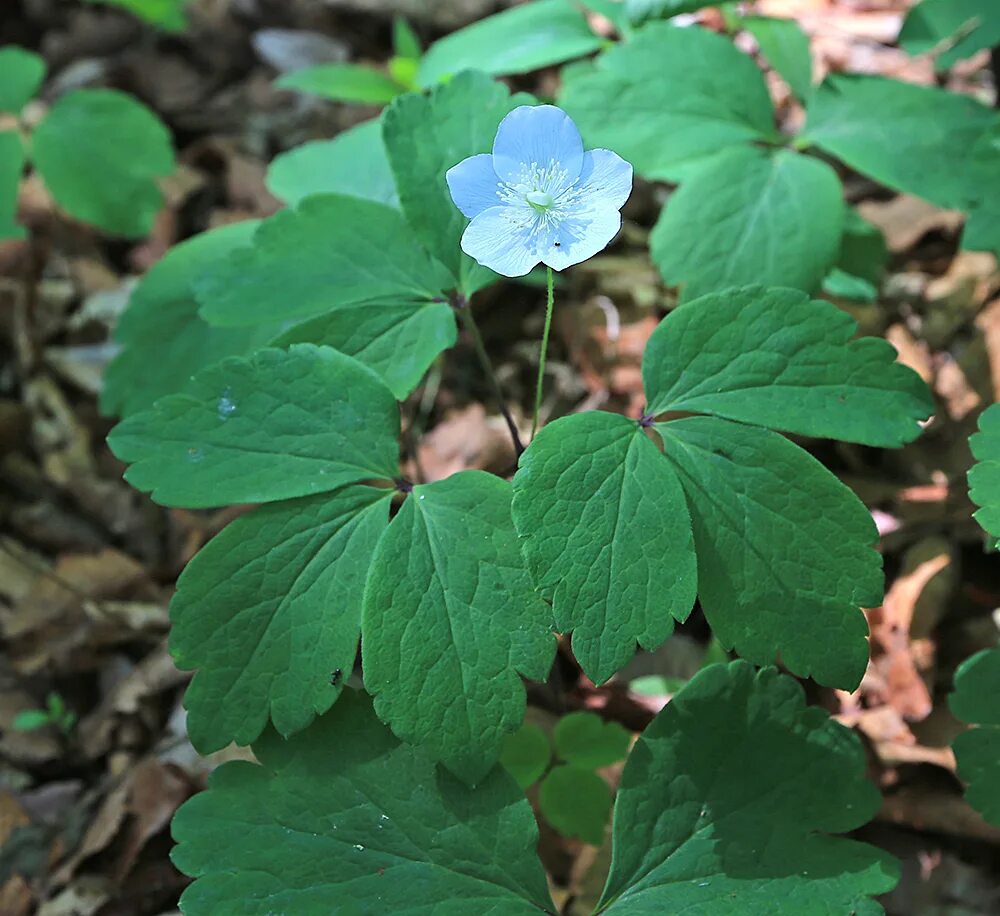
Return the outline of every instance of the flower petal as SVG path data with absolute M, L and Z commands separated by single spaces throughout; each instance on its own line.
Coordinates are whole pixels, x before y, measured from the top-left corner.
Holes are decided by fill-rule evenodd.
M 608 207 L 579 216 L 566 218 L 561 221 L 551 246 L 542 256 L 542 262 L 556 270 L 561 270 L 590 258 L 602 250 L 614 239 L 621 226 L 621 216 L 618 210 Z
M 578 182 L 573 191 L 582 209 L 594 211 L 608 209 L 620 210 L 631 194 L 633 182 L 633 170 L 631 164 L 612 151 L 605 149 L 595 149 L 585 153 L 582 170 Z
M 479 154 L 465 159 L 447 171 L 446 178 L 453 201 L 461 212 L 470 219 L 475 217 L 483 211 L 498 204 L 497 192 L 499 180 L 494 170 L 492 154 Z
M 542 258 L 532 240 L 532 226 L 528 219 L 510 207 L 496 206 L 483 211 L 475 217 L 466 229 L 461 240 L 462 250 L 481 264 L 504 276 L 513 277 L 526 275 Z
M 580 175 L 584 159 L 583 142 L 577 127 L 565 112 L 553 105 L 520 106 L 509 113 L 499 125 L 493 148 L 493 167 L 502 181 L 514 182 L 524 167 L 534 163 L 543 169 L 554 161 L 568 173 L 568 180 L 572 181 Z

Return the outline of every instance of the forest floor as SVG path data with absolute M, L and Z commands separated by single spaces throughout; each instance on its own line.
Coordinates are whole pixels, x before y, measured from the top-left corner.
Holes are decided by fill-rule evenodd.
M 389 56 L 392 15 L 404 12 L 425 41 L 498 8 L 497 0 L 195 0 L 190 30 L 166 37 L 109 8 L 60 0 L 4 0 L 0 14 L 0 43 L 19 43 L 45 55 L 52 75 L 42 100 L 73 86 L 110 85 L 133 94 L 155 109 L 172 129 L 181 165 L 165 186 L 168 203 L 149 238 L 138 244 L 113 241 L 60 215 L 40 184 L 28 178 L 19 205 L 32 238 L 0 245 L 0 791 L 0 914 L 136 916 L 174 912 L 185 880 L 168 861 L 170 817 L 220 760 L 249 754 L 233 748 L 203 760 L 186 740 L 181 695 L 190 675 L 175 669 L 167 649 L 168 604 L 176 576 L 193 555 L 234 513 L 163 510 L 129 488 L 103 440 L 113 423 L 96 410 L 102 371 L 115 350 L 108 337 L 134 283 L 172 244 L 211 226 L 272 213 L 280 206 L 263 185 L 266 163 L 280 151 L 373 117 L 377 109 L 329 104 L 272 88 L 277 72 L 329 60 L 384 60 Z M 1000 398 L 1000 274 L 993 256 L 958 251 L 961 217 L 847 174 L 848 199 L 885 232 L 892 257 L 880 300 L 870 305 L 839 304 L 856 317 L 865 333 L 885 336 L 936 392 L 939 413 L 920 440 L 896 452 L 817 442 L 807 445 L 869 504 L 881 530 L 888 584 L 884 607 L 868 612 L 874 656 L 858 693 L 811 689 L 810 697 L 861 734 L 884 803 L 874 822 L 857 834 L 902 859 L 903 881 L 883 903 L 892 915 L 1000 913 L 1000 830 L 987 825 L 964 801 L 948 742 L 960 729 L 945 704 L 955 666 L 974 651 L 997 643 L 1000 559 L 987 553 L 966 494 L 967 442 L 981 408 Z M 639 360 L 647 337 L 674 301 L 648 260 L 644 240 L 665 190 L 641 185 L 626 211 L 626 230 L 609 254 L 578 267 L 560 291 L 545 410 L 549 415 L 597 405 L 633 413 L 642 406 Z M 433 480 L 464 468 L 509 469 L 514 456 L 469 342 L 463 339 L 415 398 L 423 400 L 426 432 L 416 446 L 422 475 Z M 939 82 L 928 59 L 909 57 L 893 46 L 907 0 L 760 0 L 761 13 L 795 16 L 810 34 L 819 70 L 877 73 L 924 84 Z M 643 655 L 617 682 L 598 691 L 565 656 L 559 660 L 572 705 L 604 711 L 639 731 L 663 702 L 627 692 L 629 673 L 689 677 L 703 658 L 711 634 L 697 612 L 662 651 Z M 487 292 L 476 306 L 503 381 L 524 417 L 530 402 L 544 294 L 525 286 L 504 285 Z M 567 913 L 589 913 L 606 873 L 608 851 L 566 840 L 542 824 L 541 854 Z M 992 78 L 986 53 L 953 70 L 945 85 L 994 103 Z M 43 705 L 55 693 L 77 717 L 71 728 L 12 729 L 17 713 Z M 792 124 L 801 114 L 778 79 L 771 81 L 782 118 Z M 551 94 L 556 74 L 552 71 L 517 80 L 522 87 Z

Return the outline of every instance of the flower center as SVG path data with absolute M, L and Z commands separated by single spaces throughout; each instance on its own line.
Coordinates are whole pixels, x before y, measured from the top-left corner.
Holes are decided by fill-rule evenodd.
M 549 208 L 553 205 L 554 201 L 553 195 L 547 191 L 541 190 L 533 190 L 528 192 L 525 197 L 528 203 L 538 210 L 543 211 Z

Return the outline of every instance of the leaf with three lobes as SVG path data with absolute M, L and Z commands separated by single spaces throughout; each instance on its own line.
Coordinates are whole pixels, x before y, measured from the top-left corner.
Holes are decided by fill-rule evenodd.
M 337 491 L 260 507 L 231 523 L 194 557 L 181 576 L 171 606 L 171 649 L 179 668 L 198 670 L 185 696 L 189 737 L 202 754 L 213 752 L 233 741 L 245 745 L 258 738 L 269 719 L 284 737 L 301 730 L 335 702 L 355 661 L 360 634 L 363 591 L 371 554 L 388 521 L 388 507 L 393 491 L 353 485 Z
M 634 653 L 637 642 L 648 650 L 658 647 L 673 629 L 673 620 L 684 620 L 693 608 L 696 590 L 696 569 L 690 521 L 682 489 L 673 470 L 636 423 L 616 414 L 594 411 L 565 417 L 546 425 L 524 453 L 514 480 L 513 516 L 528 567 L 541 594 L 552 603 L 557 631 L 572 632 L 573 652 L 588 676 L 598 684 L 608 680 Z
M 45 60 L 41 56 L 16 45 L 0 46 L 0 113 L 19 114 L 22 109 L 34 96 L 43 82 L 47 67 Z
M 722 645 L 758 664 L 769 664 L 779 652 L 784 665 L 798 676 L 811 676 L 823 685 L 854 690 L 868 661 L 867 624 L 859 608 L 878 606 L 882 597 L 881 557 L 874 548 L 878 532 L 866 507 L 816 459 L 777 433 L 710 417 L 695 417 L 657 425 L 669 460 L 674 465 L 686 493 L 691 514 L 698 565 L 699 598 L 710 625 Z
M 447 84 L 436 88 L 427 96 L 411 93 L 396 100 L 382 117 L 384 142 L 398 188 L 401 206 L 416 237 L 453 275 L 452 285 L 458 285 L 467 296 L 497 279 L 496 274 L 478 264 L 461 250 L 460 241 L 468 221 L 453 203 L 445 177 L 448 169 L 468 157 L 490 151 L 500 122 L 513 108 L 534 100 L 523 94 L 511 96 L 507 88 L 479 73 L 461 73 Z
M 75 218 L 90 223 L 111 234 L 132 238 L 148 234 L 163 203 L 163 196 L 154 180 L 171 174 L 175 165 L 169 132 L 153 112 L 126 94 L 110 89 L 89 89 L 70 92 L 57 100 L 32 136 L 32 160 L 59 206 Z
M 317 194 L 334 193 L 364 198 L 396 208 L 399 203 L 396 188 L 383 141 L 380 120 L 373 119 L 342 132 L 332 139 L 307 142 L 275 157 L 267 171 L 266 184 L 269 191 L 292 207 L 297 207 L 306 197 Z
M 458 781 L 417 748 L 399 742 L 377 720 L 366 697 L 348 690 L 325 716 L 288 741 L 269 731 L 253 748 L 260 765 L 241 761 L 225 763 L 211 775 L 208 789 L 183 805 L 173 820 L 174 864 L 197 880 L 184 891 L 181 907 L 186 916 L 210 916 L 231 911 L 235 900 L 246 916 L 274 913 L 432 913 L 436 916 L 532 916 L 554 912 L 537 855 L 538 831 L 530 805 L 511 778 L 498 767 L 472 789 Z
M 25 162 L 25 157 L 22 141 L 16 132 L 0 131 L 0 241 L 25 237 L 25 230 L 16 224 L 19 190 Z
M 727 148 L 775 136 L 773 108 L 762 73 L 748 56 L 737 50 L 729 39 L 698 27 L 679 28 L 667 23 L 652 23 L 641 30 L 631 41 L 613 47 L 598 58 L 596 69 L 568 80 L 560 97 L 560 105 L 574 118 L 582 133 L 587 147 L 610 147 L 632 163 L 637 173 L 649 179 L 677 180 L 693 166 Z
M 816 90 L 809 108 L 805 134 L 808 140 L 851 167 L 894 190 L 914 194 L 942 207 L 968 209 L 983 192 L 983 187 L 971 181 L 965 170 L 954 165 L 969 160 L 969 152 L 998 119 L 994 111 L 968 96 L 875 76 L 839 75 L 830 77 Z
M 102 413 L 126 416 L 151 405 L 162 396 L 183 391 L 197 372 L 226 357 L 243 355 L 267 343 L 277 330 L 275 323 L 230 329 L 212 327 L 199 317 L 192 284 L 205 270 L 232 251 L 248 243 L 260 221 L 246 221 L 216 228 L 176 245 L 148 271 L 135 288 L 114 332 L 114 338 L 123 348 L 107 368 L 100 400 Z
M 739 285 L 759 282 L 765 285 L 794 287 L 809 292 L 815 291 L 838 258 L 844 219 L 843 190 L 834 170 L 826 163 L 788 150 L 774 152 L 755 147 L 741 146 L 721 152 L 684 181 L 664 208 L 650 236 L 650 254 L 666 283 L 681 286 L 684 300 Z
M 865 778 L 865 758 L 857 737 L 818 708 L 806 706 L 801 686 L 772 668 L 757 672 L 743 661 L 703 669 L 679 692 L 643 733 L 625 765 L 615 805 L 612 867 L 598 910 L 613 916 L 654 916 L 682 912 L 688 916 L 770 916 L 778 911 L 801 916 L 841 916 L 848 913 L 874 915 L 883 911 L 870 897 L 893 889 L 899 869 L 889 855 L 869 845 L 831 835 L 857 829 L 878 810 L 879 793 Z
M 1000 405 L 995 404 L 984 410 L 979 419 L 979 431 L 970 438 L 969 444 L 976 462 L 968 473 L 969 497 L 979 508 L 974 517 L 978 522 L 994 539 L 996 546 L 1000 549 Z
M 428 87 L 462 71 L 473 70 L 497 76 L 529 72 L 589 54 L 601 48 L 602 39 L 591 30 L 580 8 L 571 0 L 536 0 L 504 11 L 474 23 L 435 42 L 427 51 L 419 67 L 417 78 L 421 86 Z
M 435 483 L 415 487 L 381 539 L 373 558 L 364 600 L 362 652 L 366 690 L 374 696 L 376 713 L 404 740 L 419 745 L 468 783 L 480 781 L 498 759 L 505 734 L 518 727 L 524 714 L 525 692 L 519 673 L 538 680 L 546 678 L 555 652 L 550 609 L 534 594 L 522 562 L 510 514 L 510 484 L 480 471 L 465 471 Z
M 896 447 L 919 436 L 920 422 L 933 413 L 933 402 L 926 385 L 914 371 L 896 361 L 896 350 L 881 338 L 867 337 L 854 340 L 858 325 L 849 315 L 829 303 L 812 300 L 796 290 L 748 287 L 710 294 L 677 307 L 657 327 L 648 341 L 643 359 L 643 380 L 650 414 L 679 411 L 707 414 L 802 435 L 832 438 L 875 446 Z
M 334 490 L 346 484 L 397 475 L 399 419 L 396 399 L 371 369 L 328 347 L 297 344 L 287 350 L 263 349 L 246 358 L 229 358 L 206 369 L 194 378 L 186 393 L 163 397 L 150 409 L 131 415 L 113 430 L 107 442 L 117 457 L 131 465 L 124 477 L 163 505 L 203 508 L 240 503 L 269 502 Z
M 977 727 L 957 735 L 952 744 L 956 756 L 959 775 L 968 783 L 967 800 L 992 824 L 1000 826 L 1000 647 L 982 651 L 963 662 L 955 673 L 955 692 L 951 695 L 949 704 L 954 715 L 964 722 Z
M 196 286 L 202 316 L 212 325 L 239 326 L 271 321 L 310 318 L 344 307 L 372 301 L 431 301 L 454 284 L 446 269 L 417 245 L 400 212 L 373 201 L 344 195 L 326 194 L 306 198 L 297 209 L 281 211 L 263 222 L 249 247 L 238 250 L 206 272 Z
M 403 400 L 414 390 L 433 361 L 441 352 L 454 344 L 457 335 L 454 315 L 450 305 L 440 302 L 396 302 L 370 302 L 341 308 L 293 327 L 277 338 L 274 343 L 277 347 L 297 342 L 308 342 L 327 345 L 364 363 L 376 372 L 399 400 Z

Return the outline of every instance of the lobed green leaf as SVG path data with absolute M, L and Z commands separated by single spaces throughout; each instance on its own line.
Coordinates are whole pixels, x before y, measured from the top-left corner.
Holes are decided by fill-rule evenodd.
M 606 722 L 593 712 L 579 711 L 562 717 L 557 724 L 553 735 L 557 755 L 563 760 L 580 767 L 593 769 L 608 766 L 625 758 L 632 735 L 617 722 L 611 721 Z
M 526 697 L 519 673 L 540 680 L 546 677 L 556 651 L 549 609 L 533 592 L 520 555 L 510 513 L 511 490 L 508 482 L 480 471 L 466 471 L 432 484 L 415 486 L 375 550 L 364 599 L 362 647 L 365 687 L 375 698 L 376 713 L 403 739 L 421 746 L 466 782 L 479 782 L 499 758 L 504 736 L 521 724 Z
M 264 349 L 246 358 L 229 358 L 202 371 L 192 381 L 186 393 L 163 397 L 151 408 L 130 416 L 114 429 L 107 440 L 115 455 L 131 465 L 124 476 L 132 485 L 162 504 L 198 508 L 240 503 L 269 502 L 334 490 L 344 485 L 376 478 L 392 478 L 397 474 L 399 417 L 395 399 L 375 373 L 355 360 L 329 348 L 298 343 L 287 350 Z

